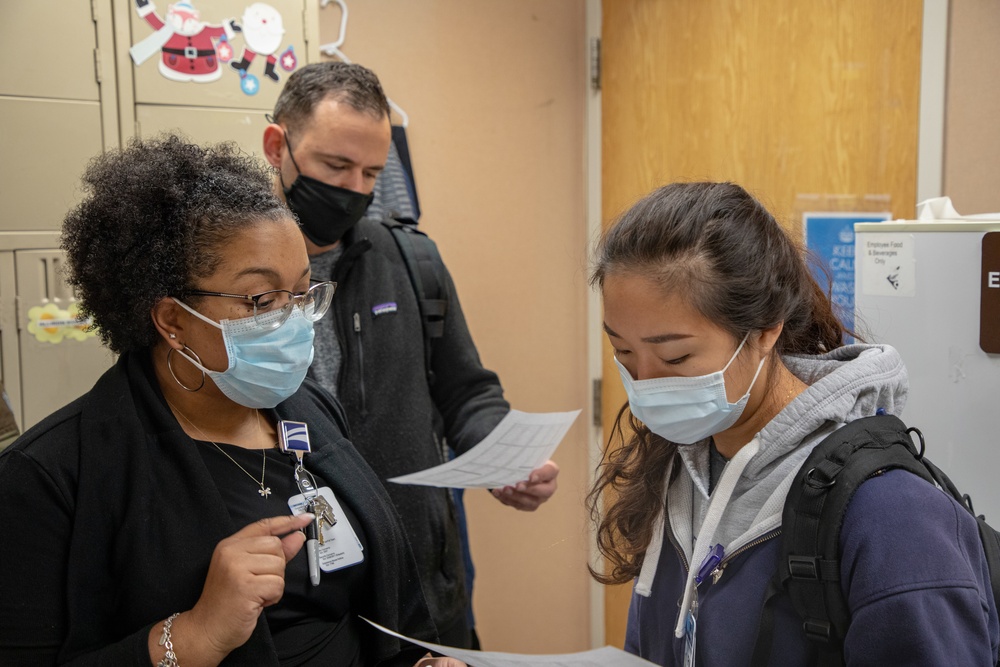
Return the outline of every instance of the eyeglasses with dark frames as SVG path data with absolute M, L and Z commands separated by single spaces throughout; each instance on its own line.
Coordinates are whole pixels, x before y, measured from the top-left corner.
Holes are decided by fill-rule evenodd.
M 296 306 L 300 307 L 306 317 L 314 322 L 322 318 L 328 310 L 337 286 L 335 282 L 324 281 L 314 284 L 306 292 L 293 292 L 286 290 L 271 290 L 256 294 L 236 294 L 190 289 L 184 291 L 184 295 L 234 298 L 252 302 L 254 310 L 253 315 L 255 322 L 264 329 L 276 329 L 286 322 Z

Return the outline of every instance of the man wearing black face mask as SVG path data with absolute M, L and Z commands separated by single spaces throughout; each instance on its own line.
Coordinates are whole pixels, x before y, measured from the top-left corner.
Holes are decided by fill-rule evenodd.
M 363 67 L 334 61 L 305 66 L 290 76 L 275 106 L 273 117 L 264 134 L 264 154 L 278 173 L 276 184 L 300 222 L 310 259 L 313 279 L 338 282 L 330 313 L 315 330 L 315 358 L 309 374 L 340 399 L 348 415 L 352 441 L 382 480 L 431 467 L 444 461 L 443 441 L 459 455 L 481 441 L 509 410 L 496 374 L 483 368 L 470 335 L 451 278 L 447 277 L 448 304 L 442 337 L 433 339 L 432 369 L 425 369 L 424 336 L 417 300 L 407 268 L 390 230 L 379 221 L 365 218 L 377 177 L 386 163 L 391 141 L 390 110 L 376 75 Z M 402 519 L 416 559 L 428 603 L 443 644 L 467 647 L 473 642 L 466 620 L 467 601 L 455 509 L 448 490 L 388 483 L 386 487 Z M 492 491 L 500 501 L 517 509 L 534 510 L 555 492 L 558 466 L 548 461 L 523 484 Z
M 336 245 L 347 231 L 361 219 L 372 202 L 374 197 L 372 193 L 365 194 L 341 187 L 334 186 L 304 175 L 296 162 L 286 130 L 284 136 L 288 152 L 288 156 L 299 173 L 292 185 L 286 188 L 283 178 L 279 171 L 279 179 L 286 202 L 296 213 L 303 233 L 310 242 L 318 248 Z

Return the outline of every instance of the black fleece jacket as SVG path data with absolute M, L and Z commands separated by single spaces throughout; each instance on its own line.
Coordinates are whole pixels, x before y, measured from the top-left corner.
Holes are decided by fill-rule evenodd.
M 181 428 L 166 405 L 153 377 L 147 354 L 124 354 L 88 393 L 34 426 L 0 456 L 0 664 L 150 665 L 146 639 L 151 626 L 174 612 L 191 609 L 200 595 L 216 543 L 237 531 L 195 444 Z M 435 638 L 414 565 L 397 517 L 377 478 L 344 435 L 346 428 L 341 408 L 329 394 L 308 380 L 297 393 L 274 409 L 278 418 L 308 422 L 314 453 L 306 455 L 306 466 L 322 475 L 340 500 L 348 504 L 363 525 L 370 545 L 365 554 L 371 570 L 369 604 L 356 612 L 408 635 Z M 278 661 L 263 614 L 249 640 L 229 655 L 224 665 L 278 665 Z M 362 636 L 370 664 L 413 664 L 420 653 L 401 655 L 399 641 L 375 631 Z
M 442 337 L 434 339 L 432 359 L 433 383 L 427 381 L 423 333 L 416 296 L 404 261 L 390 231 L 380 222 L 363 218 L 344 238 L 345 249 L 331 276 L 312 276 L 338 282 L 329 317 L 333 317 L 342 354 L 338 395 L 347 413 L 353 442 L 381 480 L 438 465 L 445 460 L 442 439 L 460 455 L 483 439 L 510 410 L 497 375 L 483 367 L 467 326 L 452 279 L 447 275 L 448 305 Z M 386 483 L 414 552 L 432 616 L 443 634 L 465 615 L 464 571 L 454 507 L 449 490 Z

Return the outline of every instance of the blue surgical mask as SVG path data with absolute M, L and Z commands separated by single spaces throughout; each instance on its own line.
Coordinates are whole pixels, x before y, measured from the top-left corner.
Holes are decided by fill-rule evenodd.
M 283 324 L 274 330 L 266 327 L 267 317 L 282 318 L 280 310 L 263 317 L 263 326 L 254 316 L 216 323 L 175 298 L 175 302 L 200 319 L 222 330 L 229 363 L 225 371 L 216 371 L 206 368 L 182 350 L 177 351 L 195 366 L 211 377 L 222 393 L 235 402 L 249 408 L 272 408 L 295 393 L 303 381 L 314 356 L 313 341 L 314 335 L 313 322 L 297 305 Z
M 746 393 L 735 403 L 728 402 L 725 386 L 724 373 L 736 358 L 747 340 L 746 335 L 733 356 L 722 370 L 708 375 L 689 377 L 668 377 L 643 380 L 633 380 L 631 373 L 615 358 L 627 394 L 632 414 L 656 434 L 673 443 L 684 445 L 693 444 L 730 428 L 740 417 L 749 398 L 750 392 L 767 358 L 762 359 Z

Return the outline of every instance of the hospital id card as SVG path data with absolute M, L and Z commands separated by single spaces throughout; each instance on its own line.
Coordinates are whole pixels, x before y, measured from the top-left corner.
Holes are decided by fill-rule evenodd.
M 363 562 L 364 558 L 362 545 L 330 487 L 323 487 L 318 490 L 319 498 L 327 504 L 333 515 L 330 521 L 320 520 L 321 542 L 318 549 L 320 569 L 325 572 L 331 572 Z M 306 497 L 302 494 L 298 494 L 288 499 L 289 508 L 294 516 L 308 511 L 309 507 Z

